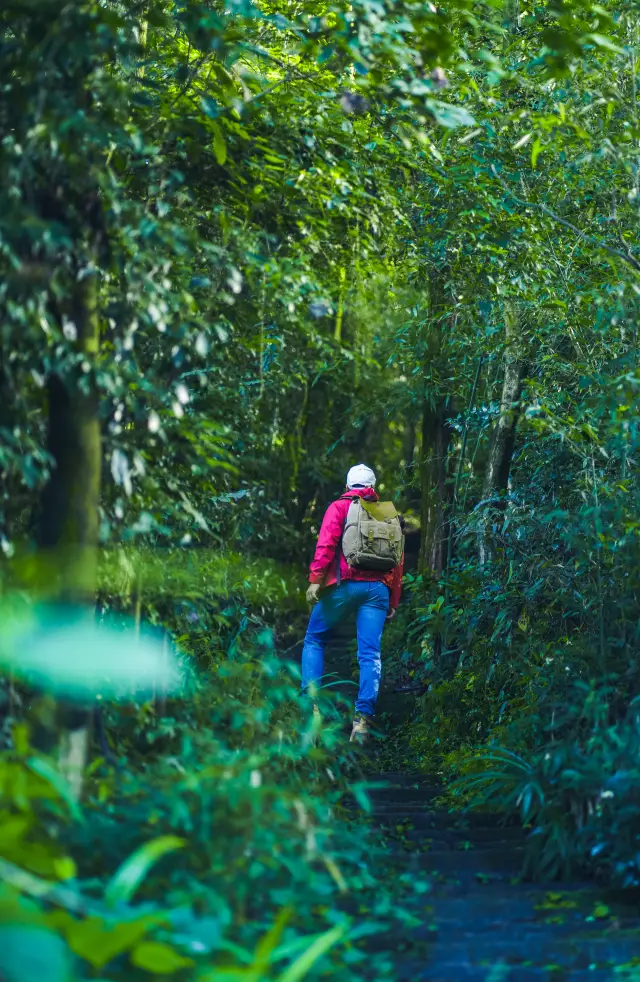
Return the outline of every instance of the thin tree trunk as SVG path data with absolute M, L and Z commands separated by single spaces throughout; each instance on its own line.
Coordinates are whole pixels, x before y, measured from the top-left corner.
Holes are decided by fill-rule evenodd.
M 420 474 L 421 500 L 421 543 L 419 561 L 419 569 L 423 575 L 429 572 L 439 575 L 445 570 L 446 562 L 451 488 L 448 479 L 448 451 L 451 433 L 447 420 L 450 410 L 449 397 L 434 393 L 426 380 L 423 403 L 421 433 Z M 446 268 L 439 268 L 431 274 L 429 286 L 429 343 L 424 346 L 424 374 L 427 379 L 442 356 L 443 338 L 447 306 L 445 290 L 447 274 Z
M 514 307 L 505 305 L 505 334 L 506 346 L 504 362 L 504 378 L 501 397 L 500 414 L 492 435 L 483 486 L 482 500 L 486 502 L 479 530 L 479 560 L 481 565 L 489 561 L 493 554 L 493 544 L 489 535 L 491 520 L 497 510 L 504 510 L 506 503 L 504 499 L 507 490 L 515 443 L 517 425 L 520 413 L 520 399 L 524 369 L 520 319 Z
M 47 565 L 56 570 L 58 577 L 56 594 L 61 602 L 86 605 L 88 617 L 93 617 L 97 580 L 97 565 L 102 448 L 97 395 L 90 370 L 97 355 L 99 343 L 99 324 L 96 276 L 90 275 L 77 284 L 73 305 L 69 312 L 76 334 L 76 347 L 80 363 L 64 375 L 53 374 L 49 380 L 48 448 L 55 465 L 42 497 L 41 546 L 52 554 L 55 562 Z M 60 706 L 60 723 L 63 731 L 60 743 L 60 768 L 76 796 L 80 796 L 88 742 L 88 713 Z
M 422 489 L 421 512 L 421 539 L 420 570 L 424 573 L 430 570 L 437 576 L 445 570 L 446 564 L 451 487 L 448 478 L 448 449 L 452 432 L 447 422 L 448 408 L 448 400 L 441 400 L 435 408 L 425 407 L 423 418 L 422 435 L 421 484 Z
M 415 456 L 416 432 L 416 422 L 414 418 L 410 418 L 406 424 L 404 432 L 403 449 L 403 453 L 407 475 L 409 475 L 414 466 Z
M 55 373 L 49 380 L 49 409 L 48 450 L 54 461 L 54 468 L 43 494 L 41 545 L 45 548 L 59 551 L 63 560 L 59 567 L 59 598 L 71 602 L 94 603 L 96 587 L 102 448 L 97 396 L 90 375 L 80 364 L 75 371 L 63 377 Z M 93 275 L 79 284 L 73 308 L 73 322 L 76 332 L 76 346 L 85 363 L 92 365 L 98 350 L 99 338 L 99 322 L 97 310 L 97 284 Z
M 416 452 L 416 447 L 418 432 L 418 421 L 412 414 L 405 423 L 403 438 L 403 459 L 404 463 L 402 481 L 404 488 L 403 496 L 408 507 L 420 509 L 421 504 L 419 482 L 419 466 L 417 467 L 418 456 Z M 418 472 L 418 481 L 416 481 L 416 468 Z
M 453 490 L 451 498 L 451 510 L 449 520 L 446 567 L 450 566 L 453 556 L 454 546 L 455 522 L 459 503 L 458 499 L 468 440 L 470 416 L 475 406 L 475 402 L 483 364 L 484 356 L 480 356 L 478 363 L 468 406 L 460 452 Z M 448 599 L 449 584 L 445 590 L 445 599 Z

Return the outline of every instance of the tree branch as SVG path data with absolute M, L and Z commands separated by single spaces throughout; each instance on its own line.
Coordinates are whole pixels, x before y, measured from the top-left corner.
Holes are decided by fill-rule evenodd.
M 498 173 L 496 167 L 492 165 L 491 170 L 495 178 L 515 203 L 522 207 L 537 209 L 545 214 L 557 223 L 589 241 L 609 254 L 621 259 L 636 271 L 640 273 L 640 261 L 635 258 L 628 247 L 623 250 L 617 249 L 578 228 L 577 226 L 558 215 L 545 205 L 541 203 L 525 201 L 517 197 Z

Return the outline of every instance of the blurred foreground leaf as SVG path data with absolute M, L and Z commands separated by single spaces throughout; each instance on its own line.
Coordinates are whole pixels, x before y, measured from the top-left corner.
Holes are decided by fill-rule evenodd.
M 105 892 L 105 898 L 110 905 L 129 901 L 153 864 L 169 852 L 182 848 L 186 841 L 178 837 L 169 835 L 160 837 L 145 844 L 137 850 L 120 866 L 107 886 Z
M 317 961 L 344 937 L 344 928 L 339 925 L 316 938 L 295 962 L 287 968 L 280 978 L 278 982 L 300 982 L 308 973 Z
M 62 939 L 44 928 L 16 924 L 0 926 L 0 978 L 5 982 L 66 982 L 71 979 L 68 950 Z
M 52 605 L 30 606 L 10 598 L 0 606 L 0 622 L 4 625 L 0 644 L 0 667 L 43 689 L 71 699 L 90 699 L 99 694 L 109 698 L 130 697 L 159 689 L 167 692 L 175 689 L 179 680 L 175 658 L 160 638 L 136 626 L 132 620 L 106 619 L 99 623 L 91 611 L 81 608 Z

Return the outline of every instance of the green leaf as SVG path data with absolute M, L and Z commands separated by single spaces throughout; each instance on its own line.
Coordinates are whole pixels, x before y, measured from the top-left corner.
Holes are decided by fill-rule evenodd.
M 618 54 L 624 54 L 624 49 L 618 46 L 607 37 L 598 33 L 591 33 L 586 35 L 585 34 L 585 39 L 590 41 L 598 47 L 612 52 Z
M 203 110 L 208 117 L 213 118 L 217 117 L 220 112 L 220 107 L 216 100 L 206 96 L 201 98 L 200 102 Z
M 535 170 L 537 160 L 542 148 L 540 138 L 536 137 L 532 147 L 531 154 L 531 165 Z
M 0 928 L 0 978 L 5 982 L 70 982 L 71 977 L 69 950 L 63 940 L 57 935 L 43 928 L 19 925 L 5 925 Z
M 72 817 L 78 822 L 83 822 L 83 817 L 82 812 L 74 796 L 68 783 L 60 773 L 51 763 L 40 757 L 34 757 L 27 760 L 27 765 L 31 771 L 49 783 L 53 789 L 66 804 Z
M 356 800 L 361 809 L 366 813 L 371 813 L 372 807 L 371 800 L 368 795 L 365 787 L 360 784 L 354 784 L 351 789 Z
M 476 120 L 465 108 L 433 99 L 426 99 L 426 108 L 432 113 L 437 123 L 447 128 L 452 129 L 464 126 L 476 126 Z
M 195 961 L 181 955 L 170 946 L 160 942 L 142 942 L 132 952 L 130 958 L 131 963 L 137 967 L 156 974 L 171 974 L 179 970 L 193 965 Z
M 288 907 L 283 909 L 270 929 L 260 940 L 256 948 L 254 959 L 252 966 L 256 971 L 256 982 L 269 963 L 272 953 L 279 943 L 285 928 L 293 913 L 291 908 Z
M 344 927 L 338 926 L 317 937 L 300 957 L 285 970 L 278 982 L 298 982 L 306 976 L 317 961 L 344 937 L 345 931 Z
M 181 848 L 186 844 L 184 839 L 169 835 L 160 837 L 145 844 L 135 851 L 118 869 L 105 889 L 105 899 L 110 905 L 129 901 L 145 877 L 150 868 L 161 858 L 168 853 Z
M 144 628 L 139 629 L 132 620 L 105 617 L 98 623 L 93 612 L 81 607 L 76 608 L 63 605 L 29 606 L 10 596 L 0 604 L 0 621 L 4 627 L 0 641 L 0 665 L 47 691 L 85 702 L 96 695 L 127 696 L 157 687 L 167 691 L 174 690 L 180 680 L 172 651 L 168 652 L 160 639 Z
M 523 136 L 517 141 L 513 144 L 512 149 L 515 150 L 519 149 L 527 143 L 529 142 L 533 134 L 530 132 Z
M 224 165 L 227 159 L 227 148 L 224 136 L 221 127 L 215 121 L 211 126 L 214 134 L 213 145 L 214 154 L 217 162 L 220 166 Z
M 101 969 L 115 958 L 130 949 L 139 942 L 150 929 L 158 923 L 159 917 L 148 916 L 132 921 L 126 921 L 116 924 L 109 924 L 99 917 L 91 917 L 84 920 L 73 921 L 63 929 L 71 950 L 87 962 L 95 969 Z

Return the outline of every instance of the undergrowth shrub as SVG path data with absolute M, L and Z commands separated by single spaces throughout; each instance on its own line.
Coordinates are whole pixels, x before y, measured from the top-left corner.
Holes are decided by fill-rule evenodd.
M 452 791 L 468 807 L 478 809 L 491 808 L 517 812 L 529 832 L 526 870 L 529 874 L 547 877 L 567 876 L 592 871 L 602 878 L 624 888 L 640 886 L 640 719 L 635 708 L 626 719 L 616 724 L 599 726 L 581 742 L 571 739 L 551 741 L 543 748 L 525 756 L 497 746 L 477 752 L 458 764 L 461 774 Z
M 181 695 L 129 707 L 107 702 L 102 710 L 113 760 L 96 758 L 91 766 L 81 809 L 73 802 L 53 762 L 29 746 L 27 729 L 15 723 L 13 744 L 0 760 L 3 819 L 0 858 L 5 885 L 0 900 L 4 924 L 0 933 L 23 959 L 39 944 L 52 982 L 94 977 L 134 980 L 160 976 L 188 980 L 246 979 L 255 982 L 290 982 L 309 977 L 351 980 L 394 977 L 389 952 L 368 950 L 367 939 L 412 921 L 402 901 L 429 888 L 414 877 L 386 877 L 387 858 L 361 816 L 369 807 L 366 775 L 344 736 L 342 698 L 326 688 L 317 694 L 322 723 L 312 711 L 311 700 L 299 695 L 299 668 L 278 657 L 271 630 L 257 622 L 235 634 L 234 644 L 205 651 L 199 638 L 182 637 L 182 657 L 190 669 Z M 25 982 L 42 975 L 42 963 L 36 960 L 33 971 L 14 976 Z

